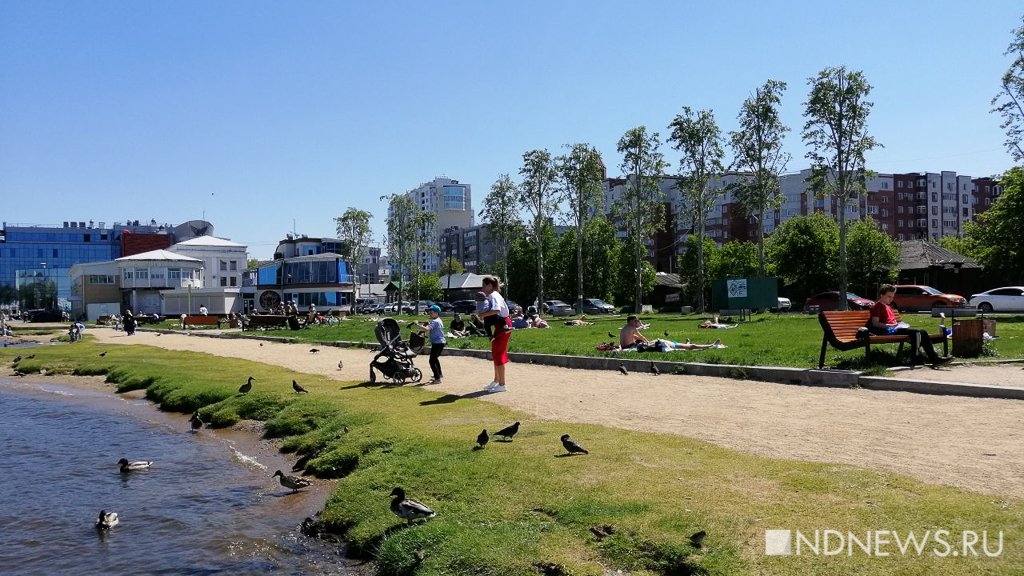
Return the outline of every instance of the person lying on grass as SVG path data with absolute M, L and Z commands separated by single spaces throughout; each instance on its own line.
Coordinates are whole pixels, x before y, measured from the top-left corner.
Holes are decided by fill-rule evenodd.
M 590 326 L 595 323 L 587 321 L 587 317 L 585 315 L 577 319 L 566 320 L 564 323 L 567 326 L 574 326 L 572 327 L 581 326 Z

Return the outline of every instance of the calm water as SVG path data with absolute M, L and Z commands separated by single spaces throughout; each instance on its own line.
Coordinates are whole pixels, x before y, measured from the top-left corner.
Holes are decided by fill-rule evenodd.
M 0 565 L 4 574 L 250 574 L 254 573 L 354 575 L 367 572 L 342 557 L 339 547 L 304 537 L 297 526 L 321 506 L 331 486 L 322 483 L 317 490 L 291 495 L 269 475 L 289 462 L 239 433 L 189 432 L 186 415 L 158 413 L 149 402 L 56 385 L 32 385 L 0 379 L 0 451 L 5 465 L 0 492 Z M 118 512 L 122 523 L 103 536 L 92 526 L 100 509 Z M 151 470 L 122 475 L 115 464 L 120 457 L 155 461 Z

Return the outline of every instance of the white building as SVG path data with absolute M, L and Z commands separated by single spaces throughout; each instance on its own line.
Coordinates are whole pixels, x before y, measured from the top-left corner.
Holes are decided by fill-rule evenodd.
M 172 245 L 168 251 L 203 261 L 204 277 L 203 286 L 210 288 L 236 288 L 242 286 L 242 275 L 246 268 L 247 258 L 246 246 L 213 236 L 201 236 Z
M 441 261 L 440 251 L 442 244 L 442 235 L 446 229 L 470 227 L 474 225 L 474 214 L 472 202 L 471 186 L 446 177 L 439 177 L 421 185 L 405 194 L 420 211 L 433 213 L 436 217 L 436 223 L 426 232 L 433 249 L 416 255 L 421 267 L 424 272 L 437 272 Z M 389 206 L 389 218 L 392 212 Z

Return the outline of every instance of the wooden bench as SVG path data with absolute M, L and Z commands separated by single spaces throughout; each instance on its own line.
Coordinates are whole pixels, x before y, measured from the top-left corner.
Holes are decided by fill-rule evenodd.
M 195 316 L 186 316 L 183 322 L 184 327 L 193 326 L 216 325 L 219 329 L 223 320 L 218 316 L 210 316 L 197 315 Z
M 824 367 L 826 351 L 829 344 L 841 351 L 846 351 L 864 347 L 866 357 L 870 352 L 871 344 L 901 344 L 897 354 L 901 353 L 903 344 L 911 342 L 910 335 L 878 335 L 870 334 L 866 337 L 858 338 L 858 329 L 867 326 L 871 311 L 862 310 L 860 311 L 830 311 L 820 312 L 818 318 L 823 330 L 823 337 L 819 361 L 819 369 Z M 941 334 L 929 334 L 929 339 L 934 343 L 942 342 L 943 346 L 943 354 L 948 356 L 948 339 L 946 334 L 943 330 Z M 900 314 L 894 311 L 896 322 L 900 322 Z M 917 350 L 913 350 L 913 358 L 917 358 Z
M 250 330 L 260 328 L 288 328 L 287 317 L 283 315 L 250 315 L 244 325 L 242 330 Z
M 723 318 L 726 317 L 738 317 L 739 320 L 744 321 L 749 321 L 751 316 L 751 309 L 745 308 L 740 308 L 738 309 L 720 309 L 718 312 L 718 316 Z

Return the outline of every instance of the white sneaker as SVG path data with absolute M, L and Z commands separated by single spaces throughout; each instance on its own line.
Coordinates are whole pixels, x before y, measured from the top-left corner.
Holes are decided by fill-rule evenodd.
M 484 390 L 487 391 L 492 391 L 494 387 L 498 386 L 498 384 L 496 381 L 492 381 L 487 385 L 486 385 Z
M 503 392 L 507 391 L 505 386 L 500 384 L 496 384 L 495 386 L 491 387 L 488 388 L 488 392 L 495 393 Z

